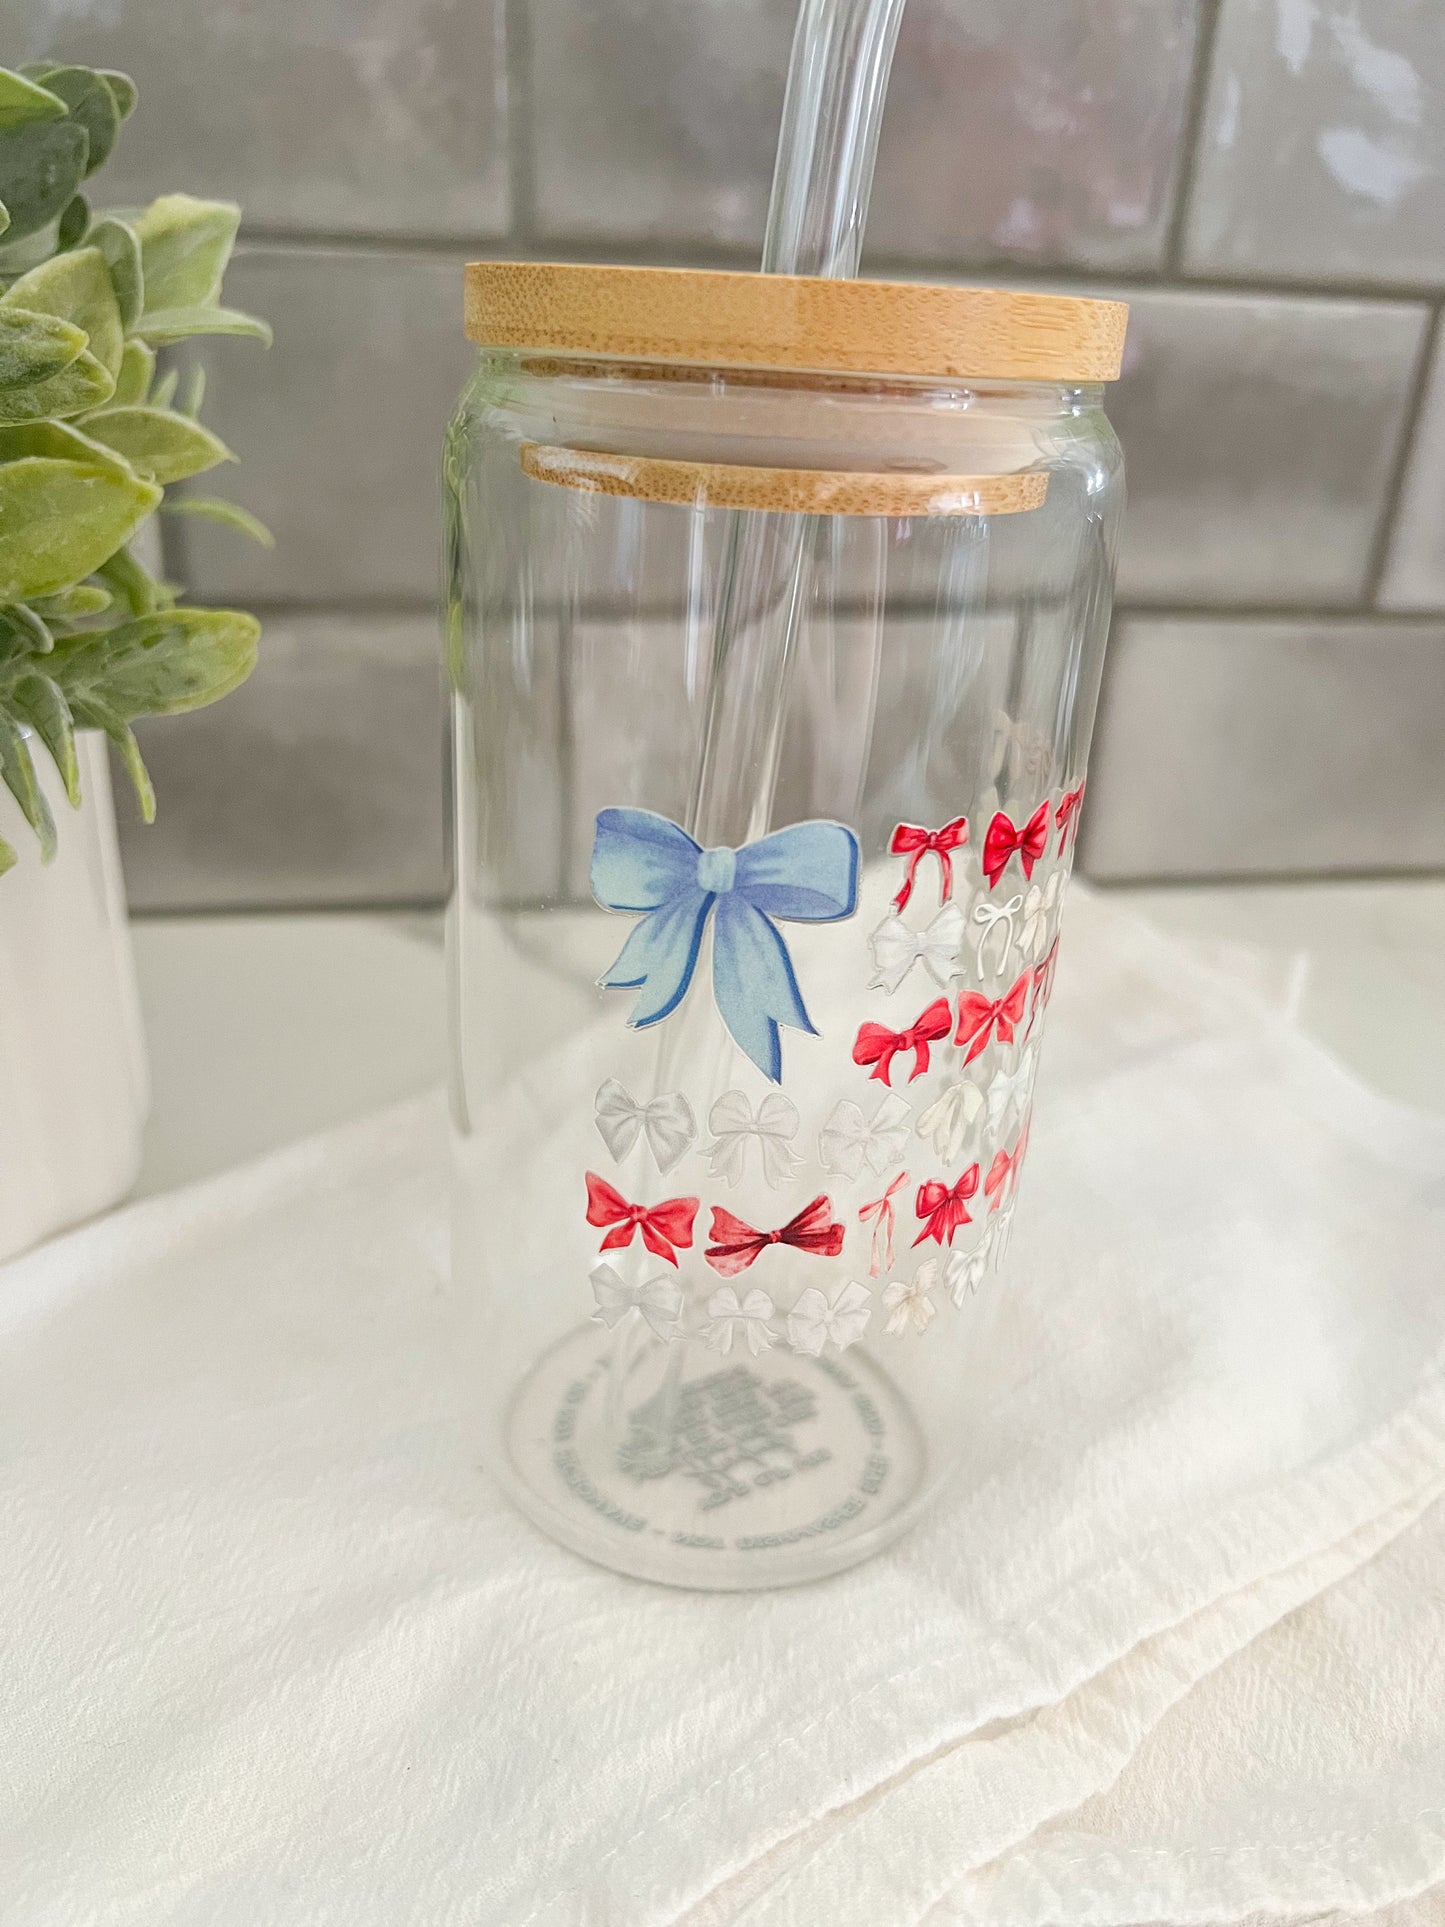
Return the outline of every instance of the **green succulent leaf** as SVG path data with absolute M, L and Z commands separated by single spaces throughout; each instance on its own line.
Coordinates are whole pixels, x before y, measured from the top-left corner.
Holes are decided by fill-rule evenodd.
M 138 406 L 105 409 L 87 418 L 86 433 L 120 454 L 136 472 L 164 485 L 181 480 L 234 458 L 217 436 L 187 416 L 158 406 Z
M 259 627 L 238 612 L 175 608 L 176 589 L 152 578 L 127 545 L 170 485 L 231 459 L 223 443 L 200 423 L 205 370 L 194 364 L 181 406 L 172 408 L 179 375 L 156 382 L 156 348 L 201 334 L 271 337 L 263 321 L 219 306 L 221 285 L 239 225 L 236 206 L 175 193 L 140 208 L 93 215 L 80 183 L 103 164 L 136 100 L 136 86 L 125 74 L 51 62 L 0 73 L 0 443 L 0 776 L 15 795 L 48 860 L 55 848 L 55 826 L 36 777 L 32 745 L 42 743 L 74 804 L 80 799 L 76 728 L 104 730 L 129 774 L 146 821 L 154 816 L 154 794 L 131 724 L 138 717 L 193 709 L 229 693 L 253 668 Z M 227 523 L 269 543 L 265 528 L 237 505 L 195 496 L 165 507 Z M 0 872 L 16 862 L 16 851 L 0 840 Z
M 57 120 L 34 120 L 0 132 L 0 195 L 11 217 L 6 246 L 39 230 L 57 217 L 72 198 L 85 174 L 89 140 L 84 127 L 68 116 Z
M 266 322 L 245 313 L 216 306 L 203 305 L 193 307 L 157 309 L 144 314 L 134 331 L 140 338 L 157 345 L 175 342 L 197 335 L 227 335 L 253 337 L 269 347 L 273 333 Z M 150 282 L 147 274 L 146 289 L 149 300 Z
M 0 876 L 15 866 L 18 860 L 18 854 L 12 846 L 0 837 Z
M 110 214 L 97 221 L 86 237 L 88 245 L 100 251 L 109 270 L 123 327 L 129 331 L 139 319 L 143 308 L 143 274 L 140 243 L 133 229 L 124 221 Z
M 74 807 L 80 804 L 79 772 L 74 739 L 74 724 L 69 705 L 58 685 L 47 675 L 37 670 L 29 670 L 15 680 L 9 692 L 10 705 L 14 713 L 33 728 L 48 751 L 62 780 L 68 801 Z
M 29 456 L 40 456 L 98 466 L 122 475 L 134 474 L 124 457 L 112 448 L 92 438 L 71 423 L 47 419 L 14 424 L 0 424 L 0 464 Z
M 49 69 L 36 77 L 42 87 L 65 102 L 71 119 L 84 128 L 88 136 L 87 175 L 94 172 L 109 156 L 119 130 L 122 116 L 116 97 L 104 76 L 91 69 L 79 66 L 61 65 Z
M 31 606 L 36 614 L 49 624 L 80 620 L 102 613 L 111 606 L 112 598 L 109 592 L 98 585 L 82 583 L 50 596 L 33 599 Z
M 0 657 L 7 661 L 20 657 L 48 654 L 54 647 L 54 638 L 41 613 L 21 601 L 0 606 Z
M 58 641 L 46 667 L 75 709 L 78 700 L 101 703 L 123 722 L 147 715 L 182 713 L 215 702 L 239 685 L 254 667 L 259 625 L 253 617 L 234 611 L 176 607 L 101 632 Z
M 90 224 L 91 213 L 89 204 L 83 194 L 75 194 L 61 214 L 56 233 L 56 248 L 63 253 L 78 246 L 84 239 Z
M 146 823 L 154 822 L 155 794 L 135 737 L 128 725 L 103 700 L 90 696 L 76 696 L 69 701 L 76 726 L 102 730 L 116 747 L 134 790 L 142 819 Z
M 56 256 L 21 276 L 0 299 L 0 307 L 11 306 L 33 313 L 54 315 L 86 331 L 88 350 L 112 376 L 118 371 L 125 340 L 119 306 L 107 261 L 98 248 L 86 247 Z
M 117 106 L 117 110 L 122 121 L 128 118 L 133 111 L 137 100 L 137 86 L 129 75 L 114 70 L 97 70 L 110 89 Z
M 128 340 L 125 345 L 112 401 L 117 406 L 127 406 L 144 402 L 149 394 L 155 367 L 155 353 L 144 343 L 137 340 Z
M 42 861 L 49 863 L 55 854 L 56 836 L 54 820 L 39 784 L 27 743 L 19 728 L 4 712 L 0 710 L 0 775 L 18 804 L 26 820 L 39 839 Z
M 135 217 L 133 224 L 141 245 L 147 308 L 152 312 L 188 309 L 212 304 L 217 298 L 239 224 L 240 210 L 235 204 L 200 200 L 184 194 L 163 195 Z
M 79 416 L 110 401 L 114 391 L 113 377 L 88 351 L 83 351 L 75 360 L 50 377 L 28 385 L 0 386 L 0 423 L 17 423 L 48 417 L 62 418 Z
M 150 401 L 151 405 L 158 408 L 169 408 L 176 394 L 179 383 L 179 370 L 171 367 L 155 385 Z
M 162 587 L 141 565 L 126 547 L 121 547 L 96 570 L 113 594 L 126 608 L 132 616 L 148 616 L 157 609 Z
M 105 725 L 108 737 L 117 749 L 136 797 L 142 820 L 148 824 L 154 821 L 156 810 L 155 792 L 133 731 L 124 723 Z M 93 712 L 102 716 L 106 713 L 103 708 Z
M 275 539 L 270 530 L 255 516 L 239 505 L 221 498 L 200 497 L 187 494 L 173 499 L 168 497 L 162 504 L 162 513 L 193 516 L 231 527 L 246 535 L 265 548 L 275 548 Z
M 0 132 L 36 121 L 44 122 L 64 118 L 67 104 L 54 93 L 34 80 L 0 67 Z
M 0 466 L 0 599 L 11 601 L 57 592 L 97 570 L 131 535 L 162 498 L 160 487 L 97 464 L 40 457 L 26 457 Z
M 71 365 L 86 348 L 85 331 L 49 313 L 39 314 L 0 303 L 0 389 L 33 385 Z

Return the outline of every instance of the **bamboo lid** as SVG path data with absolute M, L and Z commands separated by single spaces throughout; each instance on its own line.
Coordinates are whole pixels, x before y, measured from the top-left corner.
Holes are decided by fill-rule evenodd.
M 1046 294 L 913 283 L 616 266 L 489 261 L 468 263 L 465 275 L 465 332 L 480 345 L 644 361 L 762 369 L 1018 381 L 1102 382 L 1119 375 L 1128 309 L 1124 303 Z
M 968 516 L 1020 513 L 1039 507 L 1046 498 L 1049 477 L 1045 470 L 978 476 L 886 471 L 825 470 L 744 465 L 626 455 L 525 442 L 519 448 L 520 468 L 531 478 L 585 492 L 672 505 L 821 515 L 907 517 Z

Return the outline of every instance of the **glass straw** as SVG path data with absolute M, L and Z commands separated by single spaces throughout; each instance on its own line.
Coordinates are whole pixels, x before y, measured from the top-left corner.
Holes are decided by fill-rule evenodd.
M 905 0 L 802 0 L 792 45 L 762 259 L 762 271 L 849 279 L 858 272 L 885 96 Z M 735 511 L 727 525 L 713 634 L 711 671 L 701 747 L 687 825 L 699 844 L 737 847 L 767 833 L 776 787 L 788 688 L 816 530 L 816 517 Z M 711 1085 L 719 1090 L 735 1048 L 712 1029 L 704 1002 L 697 998 L 659 1038 L 655 1091 L 671 1090 L 683 1062 L 714 1059 Z M 634 1461 L 662 1473 L 671 1462 L 685 1347 L 673 1346 L 658 1390 L 631 1414 Z M 630 1342 L 612 1346 L 608 1407 L 613 1426 L 620 1422 L 633 1354 Z M 874 668 L 881 641 L 882 593 L 872 603 Z
M 850 279 L 859 265 L 888 80 L 905 0 L 802 0 L 793 41 L 762 258 L 762 271 Z M 740 845 L 767 831 L 776 783 L 786 694 L 816 518 L 737 511 L 728 521 L 717 605 L 708 703 L 690 810 L 690 831 L 700 843 Z

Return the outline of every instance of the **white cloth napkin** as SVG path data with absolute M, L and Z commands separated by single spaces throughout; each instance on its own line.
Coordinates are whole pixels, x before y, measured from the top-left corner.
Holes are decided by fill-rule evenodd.
M 1346 1910 L 1369 1909 L 1382 1891 L 1410 1895 L 1438 1881 L 1445 1861 L 1445 1502 L 1439 1502 L 1365 1566 L 1295 1613 L 1199 1683 L 1151 1732 L 1114 1786 L 1037 1834 L 1023 1848 L 961 1883 L 928 1919 L 1006 1927 L 1032 1922 L 1117 1924 L 1194 1919 L 1233 1920 L 1262 1908 L 1313 1916 L 1323 1904 Z
M 707 1598 L 627 1583 L 555 1549 L 505 1507 L 473 1464 L 439 1302 L 445 1266 L 437 1105 L 414 1105 L 90 1227 L 0 1271 L 0 1616 L 7 1644 L 0 1744 L 0 1919 L 19 1927 L 101 1922 L 552 1927 L 744 1920 L 877 1927 L 954 1917 L 1002 1922 L 1204 1920 L 1341 1905 L 1339 1881 L 1311 1893 L 1306 1870 L 1258 1858 L 1254 1881 L 1210 1887 L 1179 1813 L 1148 1813 L 1167 1875 L 1123 1889 L 1106 1789 L 1231 1655 L 1399 1538 L 1403 1559 L 1445 1477 L 1445 1126 L 1369 1096 L 1240 992 L 1114 908 L 1081 894 L 1071 903 L 1003 1316 L 994 1409 L 980 1415 L 971 1472 L 912 1536 L 866 1567 L 794 1593 Z M 1362 1835 L 1347 1904 L 1358 1914 L 1445 1878 L 1438 1824 L 1421 1801 L 1394 1815 L 1388 1852 Z M 1218 1754 L 1220 1864 L 1229 1864 L 1251 1801 L 1228 1807 L 1230 1756 Z M 1280 1770 L 1285 1803 L 1309 1797 Z

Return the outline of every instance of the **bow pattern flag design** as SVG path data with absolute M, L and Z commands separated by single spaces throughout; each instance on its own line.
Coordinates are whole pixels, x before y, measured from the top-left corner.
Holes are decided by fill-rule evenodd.
M 860 851 L 854 831 L 836 822 L 812 821 L 792 825 L 739 848 L 703 848 L 683 828 L 653 811 L 607 807 L 597 815 L 590 879 L 594 898 L 605 910 L 641 916 L 600 986 L 639 990 L 628 1024 L 645 1029 L 678 1009 L 692 981 L 709 923 L 713 934 L 713 991 L 719 1014 L 735 1042 L 771 1082 L 781 1082 L 781 1026 L 815 1035 L 778 922 L 839 922 L 855 913 Z
M 965 1063 L 970 1062 L 982 1053 L 995 1034 L 1003 1044 L 1014 1042 L 1015 1028 L 1025 1018 L 1032 972 L 1025 970 L 1004 996 L 993 1001 L 979 992 L 964 992 L 959 999 L 958 1025 L 954 1040 L 958 1046 L 966 1046 Z
M 1011 858 L 1017 854 L 1026 879 L 1031 879 L 1035 865 L 1046 853 L 1050 829 L 1050 806 L 1046 798 L 1023 826 L 1016 826 L 1005 812 L 999 810 L 992 818 L 985 837 L 982 865 L 990 890 L 996 887 Z
M 592 1270 L 590 1277 L 596 1302 L 593 1318 L 612 1330 L 628 1317 L 645 1322 L 657 1337 L 666 1341 L 677 1335 L 683 1309 L 683 1296 L 677 1284 L 661 1273 L 635 1285 L 625 1281 L 611 1264 L 601 1263 Z
M 744 1092 L 735 1090 L 724 1093 L 713 1105 L 707 1120 L 716 1140 L 704 1149 L 713 1174 L 735 1187 L 744 1180 L 749 1142 L 756 1139 L 763 1177 L 769 1186 L 775 1188 L 792 1177 L 802 1159 L 790 1143 L 800 1126 L 797 1108 L 781 1091 L 767 1091 L 754 1112 Z
M 640 1137 L 644 1137 L 660 1172 L 666 1174 L 688 1149 L 696 1136 L 695 1118 L 685 1096 L 680 1091 L 661 1095 L 644 1104 L 637 1102 L 617 1078 L 609 1078 L 598 1089 L 595 1101 L 595 1124 L 614 1159 L 620 1162 L 631 1152 Z
M 947 1036 L 952 1026 L 952 1008 L 947 999 L 939 998 L 928 1006 L 914 1024 L 897 1031 L 870 1020 L 860 1026 L 852 1053 L 854 1062 L 860 1066 L 874 1066 L 869 1076 L 891 1086 L 892 1061 L 900 1054 L 914 1053 L 914 1065 L 907 1081 L 911 1082 L 930 1068 L 930 1045 Z
M 712 1208 L 711 1243 L 703 1254 L 708 1264 L 725 1276 L 735 1276 L 751 1266 L 766 1249 L 778 1244 L 823 1257 L 837 1257 L 842 1251 L 845 1227 L 832 1219 L 832 1205 L 827 1195 L 818 1195 L 782 1227 L 769 1231 L 759 1231 L 720 1205 Z
M 965 913 L 957 903 L 946 903 L 925 930 L 913 931 L 897 915 L 889 914 L 869 937 L 876 972 L 869 987 L 896 992 L 916 963 L 922 963 L 939 987 L 946 988 L 960 969 L 959 952 L 966 926 Z
M 890 853 L 908 857 L 904 880 L 894 900 L 895 911 L 901 913 L 909 903 L 915 884 L 918 867 L 924 855 L 931 853 L 937 857 L 940 870 L 940 903 L 946 902 L 952 893 L 953 878 L 951 854 L 968 840 L 967 817 L 959 816 L 934 831 L 923 826 L 901 823 L 895 827 L 889 846 Z
M 972 1220 L 966 1203 L 977 1194 L 980 1175 L 979 1165 L 975 1162 L 968 1167 L 951 1188 L 940 1180 L 928 1180 L 918 1190 L 915 1208 L 923 1227 L 913 1242 L 915 1246 L 931 1239 L 942 1245 L 950 1245 L 957 1230 Z
M 1061 857 L 1070 839 L 1077 840 L 1079 811 L 1085 794 L 1086 782 L 1082 780 L 1075 789 L 1064 793 L 1055 812 L 1055 822 L 1060 832 L 1057 852 Z
M 697 1197 L 678 1197 L 650 1207 L 631 1203 L 595 1172 L 584 1173 L 588 1198 L 587 1223 L 607 1231 L 598 1249 L 605 1251 L 628 1247 L 638 1231 L 647 1250 L 676 1267 L 678 1250 L 692 1247 L 694 1222 L 699 1205 Z
M 998 1210 L 1006 1198 L 1016 1189 L 1019 1172 L 1028 1146 L 1031 1120 L 1028 1116 L 1022 1127 L 1012 1152 L 999 1148 L 984 1181 L 984 1188 L 989 1200 L 990 1213 Z

